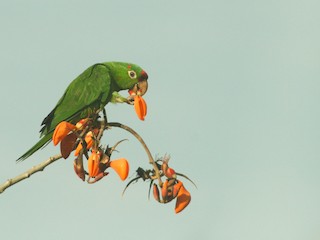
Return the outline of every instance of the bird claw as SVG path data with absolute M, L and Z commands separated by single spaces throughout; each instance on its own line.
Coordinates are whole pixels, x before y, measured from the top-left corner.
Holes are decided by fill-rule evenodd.
M 127 99 L 126 103 L 130 105 L 134 105 L 134 99 L 135 95 L 131 95 L 127 97 Z

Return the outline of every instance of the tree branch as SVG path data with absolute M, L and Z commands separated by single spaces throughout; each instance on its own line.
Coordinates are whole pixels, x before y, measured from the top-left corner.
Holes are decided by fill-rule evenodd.
M 135 136 L 140 143 L 141 143 L 147 154 L 149 159 L 149 163 L 152 164 L 155 171 L 155 175 L 158 180 L 159 184 L 159 186 L 162 186 L 163 183 L 162 182 L 160 172 L 156 163 L 153 158 L 149 149 L 140 135 L 131 128 L 123 124 L 116 122 L 109 122 L 108 124 L 107 122 L 106 128 L 109 127 L 116 127 L 121 128 L 129 132 L 134 136 Z
M 62 158 L 61 154 L 51 157 L 45 161 L 35 166 L 23 173 L 13 178 L 7 180 L 7 181 L 0 185 L 0 194 L 4 192 L 7 188 L 27 178 L 28 178 L 35 173 L 44 170 L 44 168 L 56 161 Z
M 157 165 L 152 156 L 150 151 L 141 136 L 131 128 L 127 126 L 117 122 L 112 122 L 105 124 L 105 122 L 103 122 L 99 134 L 99 138 L 97 139 L 100 139 L 102 135 L 103 129 L 107 130 L 109 126 L 110 127 L 116 127 L 121 128 L 129 132 L 134 136 L 135 136 L 140 143 L 141 143 L 147 154 L 149 159 L 149 163 L 152 164 L 155 172 L 155 178 L 157 178 L 159 182 L 159 186 L 163 186 L 162 185 L 161 175 Z M 7 181 L 0 185 L 0 194 L 4 192 L 6 189 L 19 182 L 29 177 L 37 172 L 42 171 L 49 165 L 62 158 L 62 154 L 58 154 L 33 167 L 25 172 L 13 178 L 7 180 Z

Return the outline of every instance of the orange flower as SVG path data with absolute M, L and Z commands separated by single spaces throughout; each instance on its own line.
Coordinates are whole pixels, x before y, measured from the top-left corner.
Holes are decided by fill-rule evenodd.
M 181 186 L 178 192 L 176 204 L 175 209 L 175 213 L 179 213 L 180 212 L 186 207 L 187 207 L 191 200 L 191 196 L 189 192 L 187 191 L 181 181 Z
M 100 162 L 101 152 L 94 150 L 92 150 L 92 154 L 90 156 L 88 160 L 88 171 L 89 177 L 94 177 L 98 175 L 99 171 L 99 166 Z
M 163 174 L 168 178 L 175 178 L 177 177 L 176 174 L 175 170 L 169 167 L 168 165 L 169 157 L 167 160 L 163 160 L 161 167 Z
M 94 132 L 90 131 L 86 134 L 84 141 L 85 139 L 85 141 L 87 145 L 87 149 L 90 149 L 92 147 L 93 143 L 93 133 Z M 74 155 L 77 156 L 78 156 L 80 151 L 81 151 L 82 147 L 82 145 L 83 144 L 79 143 L 75 151 Z
M 181 185 L 181 184 L 179 181 L 177 184 L 175 179 L 165 179 L 167 180 L 163 182 L 162 188 L 161 190 L 162 198 L 165 204 L 166 203 L 171 201 L 175 198 L 176 198 L 178 191 Z
M 52 139 L 55 146 L 64 138 L 71 132 L 75 130 L 76 129 L 75 125 L 72 124 L 68 122 L 64 121 L 62 122 L 60 122 L 56 127 L 53 134 Z
M 187 207 L 191 200 L 191 196 L 189 192 L 184 187 L 182 182 L 175 179 L 165 179 L 167 180 L 163 182 L 162 188 L 161 186 L 161 191 L 162 201 L 160 198 L 158 186 L 155 184 L 153 184 L 153 195 L 156 201 L 160 202 L 165 204 L 170 202 L 174 199 L 176 198 L 176 202 L 175 211 L 177 213 L 181 212 L 185 207 Z
M 145 117 L 147 113 L 147 106 L 145 100 L 141 97 L 143 96 L 136 95 L 134 100 L 134 104 L 135 110 L 137 115 L 140 120 L 144 120 Z
M 122 181 L 123 181 L 127 178 L 129 171 L 129 165 L 127 160 L 123 158 L 121 158 L 116 160 L 110 161 L 110 167 L 114 169 L 119 176 Z

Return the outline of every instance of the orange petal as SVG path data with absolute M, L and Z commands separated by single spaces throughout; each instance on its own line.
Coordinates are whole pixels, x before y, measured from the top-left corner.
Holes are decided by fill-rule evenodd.
M 166 177 L 171 178 L 176 178 L 176 174 L 175 170 L 171 168 L 167 168 L 167 171 L 165 172 L 164 173 Z
M 74 156 L 78 156 L 82 148 L 82 146 L 81 141 L 77 146 L 76 150 L 75 151 Z
M 110 167 L 114 169 L 117 173 L 121 179 L 121 180 L 125 180 L 127 178 L 129 171 L 129 165 L 127 160 L 123 158 L 120 159 L 111 161 L 110 162 Z
M 100 155 L 100 153 L 98 152 L 93 151 L 88 160 L 88 173 L 90 177 L 96 177 L 94 176 L 98 175 L 99 171 Z
M 72 133 L 63 138 L 61 142 L 60 147 L 61 154 L 64 159 L 68 158 L 68 157 L 73 150 L 74 150 L 74 146 L 77 139 L 77 138 L 76 134 Z
M 60 123 L 56 126 L 56 127 L 54 131 L 52 139 L 55 146 L 65 137 L 72 131 L 75 129 L 75 125 L 72 124 L 68 122 L 64 121 Z
M 87 142 L 87 149 L 90 149 L 91 148 L 93 144 L 93 140 L 92 138 L 93 134 L 92 131 L 90 131 L 86 134 L 85 139 L 86 144 Z M 82 145 L 83 144 L 79 143 L 74 154 L 76 156 L 78 156 L 80 151 L 81 151 L 82 147 Z
M 182 184 L 178 193 L 175 209 L 175 213 L 179 213 L 180 212 L 189 204 L 191 200 L 191 196 L 190 194 L 185 188 Z
M 85 127 L 86 127 L 89 120 L 89 118 L 84 118 L 86 119 L 81 119 L 76 125 L 77 130 L 83 130 L 84 128 Z
M 183 182 L 179 181 L 173 186 L 173 198 L 176 198 L 182 185 L 182 183 Z
M 135 96 L 134 104 L 135 110 L 137 115 L 140 120 L 144 120 L 145 117 L 147 113 L 147 106 L 145 101 L 142 97 L 137 95 L 138 96 Z
M 166 201 L 167 200 L 168 190 L 168 180 L 167 180 L 164 182 L 163 183 L 161 191 L 162 199 Z

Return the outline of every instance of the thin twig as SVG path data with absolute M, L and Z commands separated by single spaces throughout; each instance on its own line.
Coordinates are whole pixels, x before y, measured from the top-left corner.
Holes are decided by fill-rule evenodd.
M 97 136 L 97 139 L 100 144 L 100 141 L 103 135 L 104 130 L 106 129 L 105 126 L 106 123 L 105 120 L 100 122 L 102 123 L 101 124 L 99 132 Z
M 163 183 L 162 182 L 160 172 L 157 165 L 152 156 L 150 151 L 144 141 L 140 135 L 131 128 L 123 124 L 116 122 L 110 122 L 108 123 L 107 123 L 106 127 L 116 127 L 121 128 L 129 132 L 134 136 L 135 136 L 140 143 L 141 143 L 147 154 L 149 159 L 149 163 L 152 164 L 155 172 L 155 176 L 158 180 L 159 184 L 159 186 L 162 186 Z
M 51 157 L 45 161 L 35 166 L 23 173 L 13 178 L 7 180 L 7 181 L 0 185 L 0 194 L 4 192 L 7 188 L 27 178 L 28 178 L 35 173 L 44 170 L 44 168 L 56 161 L 62 158 L 61 154 Z

